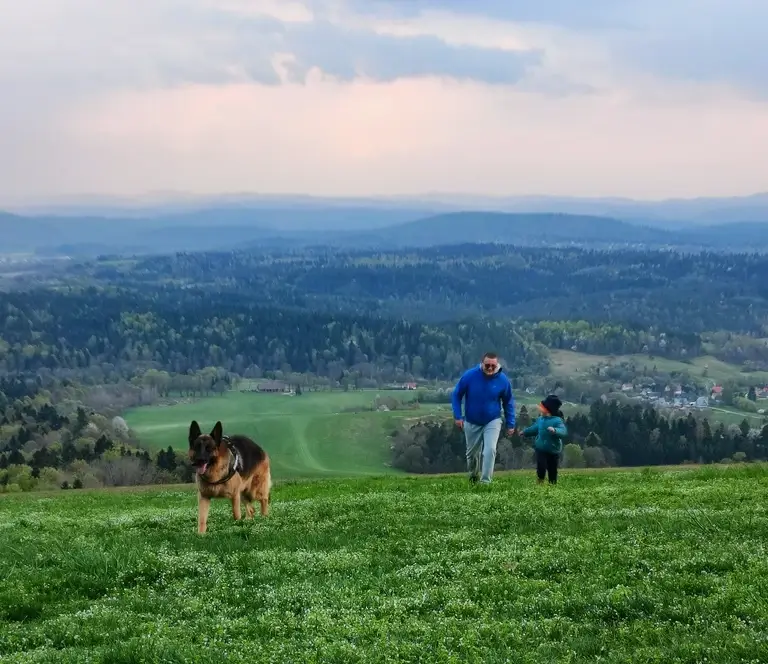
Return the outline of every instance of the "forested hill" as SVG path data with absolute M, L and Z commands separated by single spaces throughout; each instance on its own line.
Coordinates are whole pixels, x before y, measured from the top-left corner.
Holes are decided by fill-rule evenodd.
M 355 314 L 362 312 L 377 316 L 401 316 L 412 320 L 439 321 L 482 315 L 528 320 L 583 320 L 691 333 L 722 329 L 765 336 L 768 319 L 768 256 L 706 253 L 688 255 L 669 251 L 634 250 L 607 252 L 566 249 L 544 249 L 470 244 L 459 246 L 390 252 L 340 251 L 200 253 L 147 258 L 135 262 L 99 261 L 76 270 L 83 278 L 140 289 L 155 285 L 202 288 L 211 293 L 227 292 L 259 303 Z
M 378 377 L 406 371 L 432 378 L 453 377 L 490 347 L 514 361 L 514 372 L 547 372 L 544 346 L 624 353 L 653 352 L 678 357 L 699 355 L 704 335 L 722 331 L 721 348 L 729 347 L 729 360 L 765 363 L 768 346 L 759 340 L 768 337 L 768 256 L 706 253 L 686 255 L 673 252 L 557 250 L 474 244 L 398 252 L 244 252 L 192 253 L 128 260 L 107 257 L 48 275 L 46 288 L 34 286 L 41 275 L 20 278 L 15 290 L 0 294 L 0 371 L 36 372 L 99 368 L 101 372 L 134 371 L 139 364 L 179 372 L 220 365 L 240 374 L 250 366 L 337 375 L 355 365 L 372 365 Z M 727 335 L 748 335 L 754 343 L 732 339 Z
M 470 211 L 433 215 L 413 210 L 321 210 L 300 212 L 239 209 L 213 209 L 154 218 L 46 217 L 26 217 L 0 214 L 0 231 L 5 251 L 36 251 L 42 253 L 93 255 L 100 253 L 159 254 L 178 251 L 229 250 L 245 247 L 299 248 L 322 245 L 340 248 L 377 249 L 382 250 L 406 247 L 431 247 L 476 242 L 494 242 L 528 246 L 576 246 L 601 249 L 621 247 L 676 248 L 689 250 L 768 251 L 768 223 L 740 223 L 672 230 L 607 217 L 548 213 L 504 213 L 488 211 Z
M 250 370 L 314 373 L 340 380 L 348 369 L 387 380 L 412 372 L 424 377 L 450 379 L 466 367 L 473 365 L 486 349 L 493 348 L 516 363 L 507 369 L 512 377 L 548 369 L 543 345 L 534 343 L 531 331 L 520 332 L 507 322 L 483 320 L 447 322 L 437 326 L 386 318 L 310 312 L 264 305 L 243 295 L 173 287 L 139 290 L 91 287 L 57 291 L 41 290 L 0 295 L 0 372 L 20 373 L 32 376 L 69 370 L 80 376 L 84 371 L 97 381 L 133 374 L 140 368 L 160 368 L 177 373 L 193 372 L 209 367 L 220 367 L 242 375 Z
M 560 214 L 518 214 L 478 211 L 442 214 L 353 236 L 345 240 L 348 244 L 364 244 L 387 247 L 426 247 L 477 242 L 494 242 L 504 244 L 532 246 L 548 246 L 568 244 L 577 244 L 581 246 L 636 245 L 664 245 L 676 243 L 683 239 L 671 231 L 627 223 L 619 220 L 603 217 Z
M 637 246 L 648 248 L 674 247 L 685 250 L 707 250 L 768 251 L 768 222 L 735 223 L 680 230 L 672 230 L 606 217 L 548 213 L 532 214 L 517 214 L 481 211 L 442 214 L 347 237 L 332 238 L 340 245 L 389 248 L 400 247 L 429 247 L 476 242 L 493 242 L 523 246 L 545 247 L 570 245 L 600 249 Z

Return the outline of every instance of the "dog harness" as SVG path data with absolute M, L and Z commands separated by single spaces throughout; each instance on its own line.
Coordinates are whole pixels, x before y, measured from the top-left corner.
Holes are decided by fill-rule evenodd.
M 230 480 L 242 467 L 242 458 L 239 451 L 231 442 L 230 438 L 227 436 L 223 436 L 222 441 L 226 444 L 230 454 L 229 466 L 227 475 L 222 479 L 215 481 L 209 481 L 204 478 L 200 478 L 208 485 L 218 485 L 223 484 Z

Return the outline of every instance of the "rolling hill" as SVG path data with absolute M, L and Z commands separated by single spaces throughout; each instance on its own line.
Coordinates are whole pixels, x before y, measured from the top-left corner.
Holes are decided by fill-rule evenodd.
M 425 215 L 425 210 L 334 207 L 301 208 L 235 207 L 230 206 L 148 216 L 126 215 L 85 216 L 80 214 L 54 215 L 23 215 L 0 212 L 0 235 L 3 239 L 2 250 L 6 252 L 31 252 L 93 255 L 97 253 L 165 253 L 177 251 L 227 250 L 247 244 L 288 246 L 325 241 L 334 234 L 342 234 L 358 228 L 374 229 L 420 218 Z
M 702 250 L 768 251 L 768 223 L 755 222 L 726 224 L 681 230 L 672 230 L 636 224 L 614 218 L 595 216 L 549 213 L 525 214 L 477 211 L 441 214 L 391 227 L 334 239 L 340 243 L 371 248 L 421 247 L 479 242 L 493 242 L 529 246 L 575 245 L 602 249 L 640 245 L 650 248 L 674 247 L 691 251 Z
M 356 236 L 349 241 L 384 246 L 402 246 L 421 247 L 442 244 L 459 244 L 477 242 L 495 242 L 506 244 L 542 245 L 578 243 L 603 245 L 648 244 L 656 245 L 669 243 L 675 236 L 669 231 L 634 225 L 611 218 L 548 213 L 536 214 L 519 214 L 480 211 L 441 214 Z
M 439 412 L 436 407 L 424 406 L 417 411 L 405 410 L 375 412 L 369 409 L 378 391 L 355 391 L 351 392 L 312 392 L 296 397 L 281 395 L 230 392 L 221 397 L 212 397 L 171 406 L 141 407 L 125 413 L 127 422 L 140 438 L 142 445 L 154 450 L 170 447 L 185 451 L 189 424 L 194 418 L 209 431 L 217 419 L 222 421 L 228 433 L 238 432 L 251 436 L 266 448 L 272 459 L 273 476 L 278 479 L 309 477 L 356 476 L 395 472 L 390 467 L 389 435 L 408 418 Z M 404 392 L 394 392 L 395 398 L 405 396 Z
M 229 250 L 240 248 L 298 248 L 317 245 L 346 248 L 388 249 L 485 242 L 534 246 L 572 245 L 604 249 L 632 246 L 655 248 L 673 247 L 693 251 L 702 249 L 748 251 L 768 251 L 768 223 L 746 222 L 672 230 L 604 216 L 551 213 L 514 213 L 490 211 L 469 211 L 432 214 L 417 209 L 341 208 L 260 208 L 228 207 L 206 209 L 155 217 L 136 217 L 22 216 L 0 212 L 0 230 L 4 252 L 28 252 L 90 256 L 100 253 L 162 254 L 180 251 Z

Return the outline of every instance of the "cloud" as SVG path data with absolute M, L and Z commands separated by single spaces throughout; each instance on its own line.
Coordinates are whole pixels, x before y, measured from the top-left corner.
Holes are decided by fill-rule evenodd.
M 414 17 L 425 12 L 438 11 L 466 15 L 477 15 L 489 18 L 513 22 L 541 23 L 575 28 L 618 27 L 626 25 L 624 11 L 641 0 L 585 0 L 581 3 L 570 0 L 537 0 L 533 2 L 529 0 L 417 0 L 413 1 L 383 0 L 350 0 L 347 6 L 353 6 L 357 12 L 371 16 L 399 17 Z
M 768 25 L 768 3 L 758 0 L 226 0 L 0 0 L 0 197 L 91 191 L 131 194 L 154 189 L 300 191 L 315 193 L 416 193 L 429 190 L 499 193 L 544 193 L 625 195 L 737 193 L 760 187 L 768 170 L 768 104 L 764 104 L 768 66 L 762 26 Z
M 602 50 L 606 60 L 611 60 L 630 71 L 672 80 L 714 82 L 733 85 L 750 92 L 768 94 L 768 50 L 765 46 L 765 35 L 768 24 L 768 3 L 763 0 L 586 0 L 579 2 L 564 0 L 420 0 L 413 2 L 399 2 L 395 0 L 349 0 L 356 11 L 369 17 L 378 16 L 388 19 L 417 20 L 426 13 L 452 14 L 455 18 L 479 17 L 507 22 L 507 30 L 521 24 L 548 26 L 591 40 L 593 48 Z
M 536 52 L 512 52 L 468 46 L 453 47 L 434 35 L 405 36 L 387 35 L 317 19 L 308 8 L 297 4 L 231 2 L 220 7 L 197 0 L 159 0 L 134 4 L 134 0 L 58 0 L 58 9 L 52 12 L 48 0 L 32 0 L 22 3 L 0 0 L 3 21 L 0 25 L 0 85 L 17 88 L 51 85 L 76 91 L 114 87 L 159 87 L 195 83 L 227 83 L 245 81 L 267 84 L 281 83 L 281 63 L 288 59 L 293 82 L 315 67 L 330 75 L 349 81 L 359 77 L 381 80 L 433 75 L 514 85 L 537 59 Z M 35 15 L 49 16 L 32 40 L 23 27 L 33 24 Z
M 286 50 L 297 58 L 292 69 L 294 76 L 303 80 L 310 69 L 317 67 L 327 74 L 348 81 L 360 77 L 383 81 L 392 81 L 402 78 L 437 76 L 461 80 L 473 80 L 493 84 L 515 84 L 523 78 L 527 69 L 539 62 L 540 54 L 533 51 L 512 51 L 463 45 L 453 46 L 434 35 L 398 36 L 353 29 L 340 29 L 327 22 L 292 27 L 286 33 Z

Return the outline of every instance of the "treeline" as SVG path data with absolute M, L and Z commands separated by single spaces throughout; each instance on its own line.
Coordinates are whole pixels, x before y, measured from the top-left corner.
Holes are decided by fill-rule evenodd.
M 464 245 L 397 253 L 307 251 L 265 253 L 229 252 L 172 255 L 131 261 L 93 262 L 72 267 L 58 282 L 61 287 L 0 294 L 0 374 L 50 374 L 92 384 L 114 382 L 151 368 L 190 377 L 185 389 L 225 390 L 225 382 L 201 387 L 196 374 L 212 366 L 246 377 L 266 372 L 309 373 L 339 381 L 351 372 L 378 383 L 415 377 L 452 380 L 487 348 L 497 349 L 517 376 L 545 375 L 549 367 L 541 346 L 605 355 L 645 353 L 679 359 L 692 358 L 705 352 L 752 370 L 768 365 L 768 256 L 640 251 L 604 252 L 573 249 L 542 250 L 493 245 Z
M 633 327 L 612 323 L 591 323 L 585 320 L 565 321 L 541 321 L 532 325 L 534 339 L 552 349 L 572 350 L 585 353 L 605 355 L 650 354 L 677 359 L 693 358 L 701 354 L 703 345 L 701 336 L 695 333 L 671 332 L 649 326 Z
M 527 320 L 580 320 L 694 335 L 715 329 L 766 337 L 768 318 L 768 256 L 755 254 L 683 253 L 675 251 L 629 250 L 613 251 L 525 248 L 493 244 L 465 244 L 403 251 L 346 251 L 325 249 L 264 252 L 219 252 L 152 257 L 120 268 L 96 263 L 80 268 L 78 273 L 113 284 L 135 287 L 172 283 L 201 286 L 213 292 L 232 292 L 264 302 L 326 311 L 373 312 L 422 320 L 502 313 Z
M 584 413 L 577 413 L 566 418 L 569 434 L 563 452 L 563 466 L 568 467 L 645 466 L 768 460 L 768 424 L 761 429 L 751 428 L 747 420 L 738 425 L 712 427 L 706 418 L 665 416 L 648 405 L 622 405 L 615 401 L 598 400 Z M 395 432 L 392 444 L 392 467 L 411 473 L 433 473 L 464 472 L 466 466 L 464 436 L 451 422 L 423 421 L 410 428 Z M 504 437 L 499 441 L 496 468 L 500 470 L 529 468 L 534 466 L 534 452 L 531 441 L 516 434 L 510 438 Z M 524 405 L 520 410 L 518 421 L 520 429 L 532 421 Z
M 136 450 L 123 445 L 117 446 L 110 439 L 100 438 L 97 442 L 97 451 L 90 446 L 80 447 L 73 445 L 45 447 L 28 457 L 15 450 L 8 450 L 0 455 L 0 493 L 8 493 L 44 490 L 94 488 L 183 483 L 193 482 L 194 470 L 184 455 L 170 449 L 161 451 L 154 455 L 145 450 Z
M 757 338 L 724 331 L 703 334 L 704 347 L 705 351 L 726 362 L 742 366 L 746 371 L 768 371 L 768 334 L 761 338 Z
M 193 470 L 185 457 L 169 448 L 156 454 L 139 448 L 139 442 L 121 417 L 108 418 L 87 408 L 78 400 L 80 387 L 56 384 L 53 391 L 41 388 L 36 381 L 28 381 L 4 379 L 2 383 L 7 392 L 0 392 L 0 492 L 27 491 L 38 489 L 69 489 L 181 482 L 192 481 Z
M 140 291 L 116 287 L 61 290 L 40 289 L 22 293 L 0 293 L 0 372 L 34 373 L 100 367 L 106 372 L 135 372 L 141 368 L 160 368 L 180 375 L 213 366 L 242 375 L 254 368 L 340 377 L 350 368 L 391 380 L 411 375 L 452 379 L 466 367 L 476 362 L 484 350 L 493 348 L 509 361 L 508 371 L 512 376 L 547 372 L 546 351 L 527 334 L 503 322 L 479 318 L 428 325 L 399 319 L 314 313 L 261 305 L 252 299 L 233 293 L 212 294 L 203 290 L 161 287 Z

